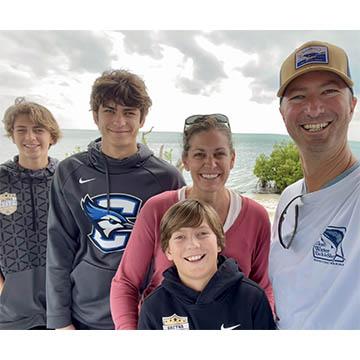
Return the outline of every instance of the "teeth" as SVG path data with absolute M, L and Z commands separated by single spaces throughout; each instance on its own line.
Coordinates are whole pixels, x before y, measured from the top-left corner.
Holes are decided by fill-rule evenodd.
M 186 258 L 187 260 L 191 262 L 200 260 L 202 257 L 202 255 L 198 255 L 194 256 L 191 256 Z
M 214 179 L 218 177 L 218 174 L 201 174 L 202 177 L 208 179 Z
M 314 132 L 319 131 L 328 126 L 329 122 L 325 122 L 327 123 L 313 124 L 307 124 L 303 125 L 303 128 L 311 132 Z
M 35 145 L 23 145 L 26 147 L 30 148 L 34 148 L 38 146 L 39 145 L 33 144 Z

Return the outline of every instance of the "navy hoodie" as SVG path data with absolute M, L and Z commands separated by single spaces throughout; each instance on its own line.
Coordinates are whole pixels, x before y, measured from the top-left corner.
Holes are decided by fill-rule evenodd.
M 0 274 L 4 277 L 5 281 L 0 297 L 0 329 L 27 329 L 38 326 L 46 326 L 45 268 L 46 258 L 48 207 L 50 186 L 58 161 L 50 157 L 48 165 L 45 169 L 33 170 L 25 169 L 18 164 L 18 155 L 13 160 L 0 165 Z
M 94 329 L 113 329 L 114 325 L 111 317 L 109 297 L 111 281 L 114 276 L 131 233 L 134 222 L 141 207 L 150 197 L 167 190 L 176 189 L 184 185 L 184 181 L 177 169 L 164 161 L 155 157 L 145 145 L 139 144 L 137 153 L 127 158 L 119 160 L 108 157 L 101 152 L 101 138 L 89 144 L 88 151 L 76 154 L 62 161 L 58 166 L 51 189 L 48 231 L 47 272 L 46 287 L 48 328 L 58 328 L 66 326 L 75 321 Z
M 276 329 L 271 309 L 264 291 L 255 283 L 246 277 L 239 271 L 236 261 L 230 258 L 226 259 L 223 255 L 218 257 L 218 270 L 210 280 L 202 292 L 198 292 L 182 284 L 176 269 L 174 266 L 163 272 L 164 279 L 160 287 L 145 299 L 139 318 L 138 329 L 169 330 L 225 330 Z

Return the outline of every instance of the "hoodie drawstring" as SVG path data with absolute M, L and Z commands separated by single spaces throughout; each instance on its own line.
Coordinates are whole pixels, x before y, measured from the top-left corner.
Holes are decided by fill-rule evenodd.
M 36 230 L 36 215 L 35 210 L 36 212 L 35 205 L 34 193 L 33 186 L 33 180 L 34 179 L 30 178 L 30 184 L 29 182 L 30 188 L 31 201 L 32 211 L 32 228 L 35 233 Z
M 108 163 L 105 155 L 104 157 L 103 155 L 105 167 L 106 185 L 107 204 L 107 210 L 109 214 L 110 208 L 110 178 L 109 174 Z

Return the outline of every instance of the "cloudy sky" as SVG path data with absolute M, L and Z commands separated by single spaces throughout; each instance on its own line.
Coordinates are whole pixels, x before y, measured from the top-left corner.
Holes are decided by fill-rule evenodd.
M 229 116 L 233 131 L 243 133 L 287 133 L 278 111 L 278 100 L 276 96 L 279 69 L 282 61 L 293 49 L 308 40 L 318 39 L 332 42 L 346 49 L 349 54 L 352 76 L 356 84 L 360 83 L 360 31 L 255 30 L 219 30 L 210 28 L 210 30 L 24 30 L 0 30 L 1 53 L 0 62 L 0 109 L 1 115 L 17 96 L 22 96 L 45 105 L 52 111 L 63 128 L 95 129 L 89 109 L 89 97 L 92 83 L 104 70 L 112 68 L 125 68 L 140 75 L 145 81 L 153 103 L 144 128 L 146 130 L 153 126 L 155 131 L 182 131 L 183 121 L 188 115 L 220 112 Z M 350 139 L 360 140 L 360 106 L 350 128 Z
M 89 110 L 90 86 L 104 69 L 122 67 L 143 75 L 154 103 L 145 125 L 146 129 L 181 131 L 184 118 L 193 113 L 225 112 L 229 116 L 235 132 L 285 133 L 278 111 L 278 103 L 275 96 L 278 84 L 278 73 L 281 62 L 295 47 L 308 40 L 319 39 L 330 41 L 344 47 L 349 54 L 353 78 L 358 85 L 355 90 L 360 93 L 360 31 L 318 31 L 322 29 L 335 29 L 350 30 L 359 28 L 359 12 L 355 0 L 343 0 L 337 2 L 306 0 L 299 1 L 279 0 L 258 0 L 252 1 L 230 0 L 127 0 L 76 1 L 19 0 L 3 2 L 1 8 L 0 37 L 0 114 L 19 96 L 25 96 L 49 107 L 59 120 L 63 128 L 94 128 Z M 310 354 L 319 358 L 324 355 L 324 348 L 319 343 L 337 343 L 337 350 L 326 353 L 327 359 L 336 359 L 341 355 L 355 352 L 356 341 L 347 332 L 320 333 L 309 338 L 306 332 L 293 331 L 279 336 L 257 335 L 248 337 L 241 343 L 241 353 L 256 358 L 269 357 L 269 349 L 276 351 L 277 360 L 288 359 L 289 353 L 296 359 L 302 359 Z M 67 355 L 70 347 L 72 356 L 80 358 L 87 354 L 92 358 L 113 357 L 114 346 L 100 346 L 98 341 L 89 342 L 89 333 L 74 336 L 64 333 L 40 335 L 38 345 L 46 349 L 45 354 Z M 126 340 L 121 342 L 121 352 L 126 354 L 134 351 L 151 359 L 171 355 L 175 360 L 185 355 L 173 351 L 179 347 L 179 337 L 167 337 L 165 342 L 157 338 L 132 333 L 123 335 Z M 202 339 L 192 333 L 181 341 L 194 357 L 214 356 L 231 358 L 239 347 L 233 336 L 203 335 Z M 1 353 L 12 354 L 15 346 L 18 354 L 32 358 L 28 350 L 37 339 L 24 333 L 11 336 L 4 332 Z M 360 141 L 360 120 L 357 112 L 349 136 Z M 90 31 L 14 31 L 18 29 L 77 29 L 94 29 Z M 106 333 L 107 343 L 118 340 L 117 334 Z M 162 350 L 151 353 L 147 350 L 155 344 Z M 204 346 L 212 336 L 216 347 Z M 174 31 L 149 31 L 152 29 L 170 29 Z M 302 341 L 308 345 L 301 347 L 297 345 Z M 112 29 L 127 29 L 126 33 Z M 176 31 L 176 30 L 196 29 L 196 31 Z M 147 31 L 128 31 L 145 28 Z M 19 347 L 19 335 L 23 346 Z

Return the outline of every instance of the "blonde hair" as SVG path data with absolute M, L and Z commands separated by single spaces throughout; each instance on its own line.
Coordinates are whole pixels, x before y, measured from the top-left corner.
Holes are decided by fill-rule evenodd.
M 17 116 L 23 114 L 27 114 L 35 124 L 48 130 L 51 135 L 54 144 L 60 139 L 61 135 L 61 131 L 57 122 L 52 114 L 48 109 L 41 105 L 33 102 L 26 101 L 24 97 L 19 97 L 15 99 L 15 103 L 6 110 L 3 119 L 4 127 L 8 137 L 12 137 L 13 135 L 15 121 Z
M 225 246 L 225 237 L 223 227 L 217 212 L 209 205 L 202 201 L 193 199 L 186 199 L 175 204 L 168 209 L 161 220 L 160 227 L 160 244 L 163 251 L 165 252 L 169 245 L 169 241 L 173 233 L 184 227 L 198 227 L 205 221 L 217 237 L 217 243 L 221 250 L 223 250 Z

